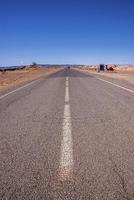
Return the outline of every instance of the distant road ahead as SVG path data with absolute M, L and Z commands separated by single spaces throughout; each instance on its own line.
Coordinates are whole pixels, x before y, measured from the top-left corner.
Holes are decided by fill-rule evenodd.
M 64 69 L 55 73 L 47 78 L 43 78 L 8 93 L 0 96 L 0 191 L 0 199 L 5 200 L 91 200 L 134 200 L 134 93 L 109 83 L 98 79 L 93 75 L 72 69 Z M 131 89 L 126 85 L 126 89 Z

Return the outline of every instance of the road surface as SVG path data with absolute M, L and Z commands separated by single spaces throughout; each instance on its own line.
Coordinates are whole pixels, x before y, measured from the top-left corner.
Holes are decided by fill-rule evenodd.
M 46 78 L 42 78 L 20 87 L 0 96 L 0 199 L 3 200 L 96 200 L 134 200 L 134 94 L 133 90 L 121 85 L 111 84 L 107 81 L 99 79 L 93 75 L 72 69 L 64 69 Z

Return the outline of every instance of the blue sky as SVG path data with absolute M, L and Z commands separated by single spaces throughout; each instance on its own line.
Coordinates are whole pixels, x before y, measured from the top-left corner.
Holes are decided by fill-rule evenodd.
M 134 63 L 134 0 L 11 0 L 0 0 L 0 65 L 13 65 L 28 64 L 34 61 L 38 63 L 58 63 L 87 64 L 110 63 L 120 63 L 118 64 Z

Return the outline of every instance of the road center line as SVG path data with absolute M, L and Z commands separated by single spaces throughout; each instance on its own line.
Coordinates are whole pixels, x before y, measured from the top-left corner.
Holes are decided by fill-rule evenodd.
M 70 86 L 69 85 L 68 81 L 66 81 L 66 87 Z
M 65 103 L 64 108 L 63 125 L 62 129 L 63 131 L 61 147 L 61 152 L 60 165 L 60 169 L 59 173 L 60 179 L 64 181 L 70 179 L 72 175 L 73 165 L 73 148 L 71 124 L 71 116 L 70 112 L 69 97 L 69 82 L 67 87 L 66 85 L 65 94 Z M 67 77 L 66 80 L 68 80 Z
M 117 87 L 125 90 L 129 92 L 134 93 L 134 90 L 132 90 L 122 86 L 116 84 L 105 80 L 100 78 L 97 78 L 98 80 L 108 83 Z
M 65 99 L 65 103 L 69 103 L 69 88 L 70 87 L 66 86 Z

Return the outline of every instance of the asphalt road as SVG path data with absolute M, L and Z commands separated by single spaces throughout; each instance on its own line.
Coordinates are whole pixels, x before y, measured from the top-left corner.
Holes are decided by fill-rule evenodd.
M 64 69 L 46 78 L 42 78 L 26 86 L 6 94 L 0 96 L 0 199 L 3 200 L 98 200 L 134 200 L 134 93 L 100 80 L 93 75 L 76 70 Z

